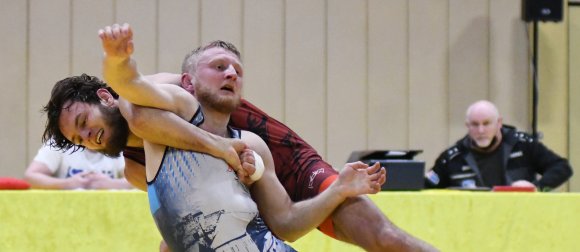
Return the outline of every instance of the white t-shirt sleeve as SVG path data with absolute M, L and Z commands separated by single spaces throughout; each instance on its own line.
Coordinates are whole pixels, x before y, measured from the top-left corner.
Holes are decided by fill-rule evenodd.
M 39 162 L 44 163 L 49 169 L 53 173 L 55 173 L 59 167 L 62 161 L 62 155 L 63 155 L 62 151 L 56 150 L 47 145 L 43 145 L 39 150 L 37 154 L 33 160 Z
M 122 178 L 124 177 L 125 161 L 123 156 L 121 155 L 120 157 L 116 158 L 117 176 L 117 178 Z

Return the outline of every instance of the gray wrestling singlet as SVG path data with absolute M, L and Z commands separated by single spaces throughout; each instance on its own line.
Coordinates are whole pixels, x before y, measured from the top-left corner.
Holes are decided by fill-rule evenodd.
M 157 175 L 148 185 L 148 194 L 151 211 L 157 226 L 167 244 L 173 252 L 184 251 L 296 251 L 289 246 L 273 236 L 259 215 L 257 207 L 246 187 L 239 182 L 236 175 L 225 162 L 210 155 L 167 147 Z M 239 137 L 239 131 L 231 130 L 235 137 Z

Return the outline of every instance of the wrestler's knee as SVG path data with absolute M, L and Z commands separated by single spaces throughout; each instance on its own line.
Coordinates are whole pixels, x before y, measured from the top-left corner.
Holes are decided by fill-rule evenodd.
M 344 202 L 333 214 L 334 230 L 338 239 L 360 246 L 367 251 L 437 251 L 435 248 L 421 240 L 414 237 L 392 223 L 368 197 L 363 196 L 350 198 Z
M 358 245 L 368 251 L 396 251 L 401 248 L 405 238 L 402 232 L 388 220 L 380 210 L 365 196 L 350 198 L 341 204 L 333 214 L 334 228 L 337 238 L 344 241 Z
M 408 235 L 401 230 L 397 228 L 392 225 L 386 225 L 381 226 L 374 237 L 373 237 L 371 246 L 367 251 L 412 251 L 414 250 L 409 250 L 410 246 L 408 239 Z

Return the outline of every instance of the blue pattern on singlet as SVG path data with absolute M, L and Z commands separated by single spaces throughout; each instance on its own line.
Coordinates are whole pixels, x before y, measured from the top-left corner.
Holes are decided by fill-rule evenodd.
M 259 215 L 257 207 L 246 187 L 238 180 L 235 174 L 224 161 L 206 154 L 167 147 L 157 175 L 152 182 L 148 183 L 148 193 L 151 211 L 158 228 L 169 247 L 173 252 L 182 251 L 296 251 L 289 246 L 273 236 Z M 199 109 L 191 122 L 197 126 L 203 122 L 203 115 Z M 230 136 L 240 138 L 239 131 L 230 129 Z

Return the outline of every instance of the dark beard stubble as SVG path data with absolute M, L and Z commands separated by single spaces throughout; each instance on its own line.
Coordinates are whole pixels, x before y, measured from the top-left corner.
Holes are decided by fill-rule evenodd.
M 98 151 L 109 157 L 119 157 L 121 153 L 126 147 L 128 139 L 129 133 L 129 129 L 128 124 L 126 120 L 122 115 L 118 107 L 112 108 L 100 106 L 100 110 L 105 120 L 105 123 L 111 131 L 110 139 L 108 143 L 104 149 Z

